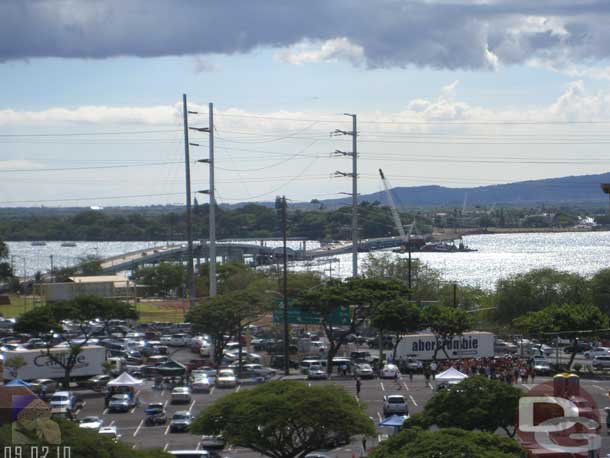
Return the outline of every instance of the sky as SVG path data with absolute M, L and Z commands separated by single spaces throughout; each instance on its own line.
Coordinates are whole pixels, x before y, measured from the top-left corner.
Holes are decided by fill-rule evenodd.
M 610 142 L 610 5 L 608 1 L 526 0 L 311 0 L 304 2 L 277 0 L 4 0 L 0 4 L 0 206 L 98 206 L 180 204 L 186 201 L 182 94 L 187 94 L 190 126 L 208 127 L 208 103 L 214 103 L 217 202 L 271 201 L 279 194 L 295 201 L 336 198 L 352 189 L 349 178 L 335 177 L 337 171 L 351 172 L 351 159 L 334 151 L 352 153 L 351 136 L 330 134 L 353 129 L 347 113 L 357 115 L 359 192 L 365 194 L 383 189 L 377 170 L 382 167 L 392 186 L 438 185 L 464 187 L 570 175 L 602 173 L 610 170 L 606 147 Z M 208 134 L 190 130 L 190 164 L 194 195 L 203 203 L 208 198 L 195 192 L 209 189 L 209 166 L 196 160 L 208 158 Z

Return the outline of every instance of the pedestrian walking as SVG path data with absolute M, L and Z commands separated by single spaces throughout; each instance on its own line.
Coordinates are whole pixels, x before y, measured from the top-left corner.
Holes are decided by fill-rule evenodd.
M 360 398 L 361 384 L 360 378 L 357 378 L 356 381 L 356 387 L 357 397 Z
M 367 448 L 367 441 L 366 437 L 363 437 L 362 441 L 363 455 L 366 454 Z
M 438 363 L 437 365 L 436 361 L 432 361 L 431 365 L 430 363 L 430 368 L 432 375 L 432 379 L 435 380 L 435 378 L 436 372 L 438 368 Z
M 413 370 L 412 368 L 408 368 L 408 372 L 410 384 L 411 383 L 413 382 Z

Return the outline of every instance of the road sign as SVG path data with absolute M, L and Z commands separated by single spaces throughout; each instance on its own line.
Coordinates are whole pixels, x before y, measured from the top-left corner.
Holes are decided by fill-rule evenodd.
M 322 322 L 319 314 L 313 312 L 305 311 L 289 303 L 288 308 L 288 324 L 318 325 Z M 336 326 L 349 325 L 350 323 L 350 312 L 348 306 L 338 306 L 329 316 L 329 323 Z M 277 309 L 273 311 L 273 323 L 283 323 L 283 303 L 280 302 Z

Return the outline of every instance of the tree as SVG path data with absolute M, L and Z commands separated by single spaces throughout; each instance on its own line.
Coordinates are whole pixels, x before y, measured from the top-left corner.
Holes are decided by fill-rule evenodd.
M 425 406 L 423 412 L 415 415 L 407 422 L 406 427 L 414 426 L 446 428 L 458 428 L 466 430 L 476 430 L 493 433 L 502 428 L 510 438 L 515 436 L 515 415 L 522 392 L 520 389 L 497 380 L 492 380 L 482 376 L 473 376 L 450 388 L 436 393 Z
M 214 359 L 217 364 L 221 362 L 225 346 L 233 337 L 237 337 L 240 344 L 238 358 L 241 363 L 241 341 L 239 337 L 243 332 L 244 328 L 258 319 L 264 309 L 265 302 L 264 297 L 247 290 L 239 290 L 211 298 L 193 307 L 187 314 L 185 320 L 191 323 L 195 332 L 202 332 L 210 335 L 214 345 Z
M 167 296 L 173 291 L 183 286 L 185 273 L 183 264 L 162 262 L 158 266 L 140 268 L 136 271 L 135 275 L 136 281 L 148 287 L 153 294 L 163 296 Z
M 4 364 L 5 367 L 10 369 L 13 374 L 13 378 L 18 378 L 18 373 L 21 368 L 27 365 L 25 360 L 22 356 L 19 355 L 12 357 L 5 361 Z
M 315 450 L 326 448 L 337 441 L 357 434 L 374 435 L 375 430 L 373 423 L 355 399 L 341 387 L 334 385 L 315 386 L 309 387 L 305 383 L 297 381 L 271 381 L 250 390 L 230 394 L 217 401 L 205 410 L 193 423 L 192 430 L 195 434 L 223 435 L 227 442 L 235 446 L 244 447 L 273 458 L 300 458 Z
M 2 260 L 6 259 L 9 255 L 9 251 L 8 247 L 4 241 L 0 240 L 0 281 L 9 281 L 14 277 L 14 273 L 10 263 Z
M 320 323 L 329 342 L 329 348 L 327 354 L 327 370 L 329 374 L 333 371 L 332 359 L 336 356 L 338 351 L 347 341 L 349 334 L 355 333 L 365 322 L 373 316 L 380 304 L 406 296 L 409 291 L 400 281 L 372 278 L 350 278 L 345 281 L 335 280 L 330 280 L 322 284 L 319 288 L 302 291 L 297 297 L 297 306 L 306 311 L 320 315 Z M 339 307 L 349 307 L 349 322 L 343 324 L 343 328 L 338 328 L 333 319 Z
M 561 305 L 552 305 L 538 311 L 528 313 L 513 321 L 515 326 L 531 336 L 544 337 L 548 338 L 557 335 L 571 340 L 572 348 L 571 356 L 566 369 L 570 370 L 577 351 L 577 339 L 582 335 L 593 336 L 598 335 L 601 330 L 608 328 L 610 320 L 597 306 L 586 304 L 563 304 Z
M 395 339 L 393 353 L 393 359 L 396 358 L 397 347 L 401 340 L 401 335 L 408 332 L 416 332 L 422 328 L 421 315 L 420 308 L 415 304 L 411 303 L 401 298 L 381 303 L 374 312 L 371 318 L 371 325 L 381 332 L 386 331 L 394 333 Z
M 526 458 L 527 454 L 514 439 L 505 438 L 490 433 L 465 431 L 460 429 L 442 429 L 438 431 L 427 431 L 417 428 L 412 429 L 406 429 L 384 441 L 371 452 L 370 458 L 427 458 L 456 457 L 479 458 Z
M 45 349 L 41 349 L 42 353 L 54 363 L 63 368 L 64 372 L 63 386 L 69 389 L 70 375 L 76 363 L 79 355 L 97 330 L 90 324 L 97 319 L 101 320 L 106 329 L 109 319 L 135 319 L 138 315 L 133 305 L 123 302 L 92 296 L 81 296 L 69 301 L 56 302 L 35 308 L 26 312 L 19 317 L 14 328 L 16 332 L 25 332 L 37 335 L 52 331 L 58 333 L 66 345 L 67 357 L 60 356 L 57 352 L 52 352 L 52 348 L 50 341 Z M 72 323 L 69 327 L 62 323 L 68 320 Z
M 381 254 L 369 254 L 365 260 L 363 267 L 363 275 L 370 278 L 378 278 L 393 279 L 407 284 L 409 273 L 409 265 L 408 258 L 404 257 L 398 257 L 387 253 Z M 412 290 L 410 295 L 412 300 L 416 302 L 438 299 L 439 293 L 441 286 L 441 278 L 440 273 L 417 259 L 412 259 L 411 266 L 411 278 Z
M 591 302 L 606 314 L 610 314 L 610 269 L 607 268 L 599 271 L 593 276 L 589 282 L 590 286 Z
M 472 327 L 471 317 L 462 309 L 433 304 L 423 310 L 423 316 L 422 320 L 425 327 L 428 327 L 435 336 L 435 341 L 433 360 L 436 361 L 438 353 L 441 350 L 449 360 L 449 356 L 446 351 L 446 344 L 456 336 L 462 335 L 466 331 Z
M 79 259 L 79 263 L 77 267 L 77 271 L 82 275 L 86 276 L 90 276 L 99 275 L 102 271 L 101 259 L 97 256 L 93 255 L 88 255 Z
M 513 320 L 526 313 L 543 309 L 548 306 L 568 303 L 575 304 L 580 304 L 588 302 L 588 290 L 587 283 L 583 277 L 577 274 L 562 272 L 552 269 L 537 269 L 521 274 L 517 274 L 497 282 L 495 304 L 496 304 L 495 319 L 502 324 L 511 324 Z

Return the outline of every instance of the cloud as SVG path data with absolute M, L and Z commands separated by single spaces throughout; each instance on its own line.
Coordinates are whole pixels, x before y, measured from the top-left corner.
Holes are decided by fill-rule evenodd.
M 44 167 L 44 164 L 28 160 L 4 160 L 0 162 L 0 170 L 6 170 L 27 169 L 36 169 Z
M 195 56 L 194 60 L 194 64 L 193 66 L 195 73 L 213 72 L 217 70 L 217 66 L 209 61 L 209 60 L 202 56 Z
M 287 2 L 283 0 L 225 0 L 221 2 L 197 0 L 4 0 L 0 4 L 0 61 L 47 57 L 78 58 L 107 58 L 117 56 L 135 56 L 144 57 L 248 53 L 259 48 L 278 48 L 280 57 L 289 62 L 299 63 L 346 59 L 359 66 L 363 60 L 369 68 L 416 66 L 449 69 L 495 69 L 498 64 L 523 64 L 534 58 L 550 62 L 565 61 L 584 65 L 610 58 L 610 3 L 605 0 L 490 0 L 482 1 L 460 0 L 382 0 L 359 2 L 352 0 L 312 0 L 305 2 Z
M 401 123 L 423 124 L 415 129 L 426 128 L 426 124 L 438 121 L 491 122 L 502 121 L 538 121 L 542 122 L 569 121 L 598 121 L 610 118 L 610 91 L 588 92 L 582 80 L 572 81 L 551 105 L 521 111 L 513 110 L 493 109 L 479 105 L 471 105 L 459 99 L 459 81 L 456 80 L 440 88 L 438 98 L 416 98 L 405 103 L 405 108 L 397 112 L 363 112 L 358 114 L 361 122 L 374 121 L 379 123 L 376 128 L 389 131 L 415 128 Z M 181 102 L 174 105 L 147 107 L 121 107 L 87 106 L 75 108 L 52 108 L 40 111 L 0 110 L 0 126 L 56 126 L 61 124 L 104 125 L 181 125 Z M 228 108 L 223 110 L 215 109 L 216 122 L 222 138 L 224 130 L 239 132 L 243 130 L 244 140 L 247 144 L 249 132 L 260 134 L 283 131 L 300 131 L 310 123 L 312 130 L 328 133 L 328 121 L 345 122 L 345 117 L 325 113 L 285 111 L 267 112 L 252 112 L 236 108 Z M 207 112 L 208 107 L 191 101 L 188 108 L 203 114 Z
M 323 42 L 317 42 L 313 43 L 307 40 L 283 50 L 277 53 L 277 57 L 282 61 L 293 64 L 299 64 L 315 62 L 342 61 L 341 60 L 350 62 L 355 65 L 360 65 L 364 59 L 364 51 L 362 47 L 351 43 L 348 39 L 344 38 L 337 38 Z

